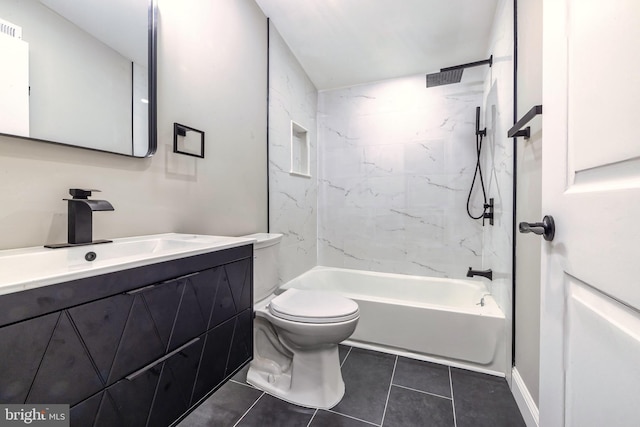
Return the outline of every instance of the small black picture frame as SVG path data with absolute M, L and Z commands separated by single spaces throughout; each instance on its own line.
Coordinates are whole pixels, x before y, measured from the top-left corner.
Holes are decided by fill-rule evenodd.
M 204 158 L 205 152 L 205 132 L 174 122 L 173 152 L 176 153 L 200 158 Z

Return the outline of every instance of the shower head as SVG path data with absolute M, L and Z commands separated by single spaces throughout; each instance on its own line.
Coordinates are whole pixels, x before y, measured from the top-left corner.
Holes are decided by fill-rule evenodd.
M 462 77 L 463 69 L 454 69 L 456 70 L 443 71 L 426 75 L 426 82 L 427 88 L 443 85 L 451 84 L 460 82 Z
M 463 69 L 488 64 L 491 68 L 492 64 L 492 54 L 488 59 L 451 67 L 443 68 L 438 73 L 426 74 L 426 87 L 428 88 L 455 83 L 459 83 L 461 80 Z

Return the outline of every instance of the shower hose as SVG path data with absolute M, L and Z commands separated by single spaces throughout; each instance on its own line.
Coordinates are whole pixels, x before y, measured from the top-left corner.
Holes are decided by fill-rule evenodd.
M 483 178 L 481 165 L 480 160 L 483 138 L 483 133 L 476 130 L 476 165 L 472 182 L 467 200 L 467 204 L 466 206 L 469 217 L 473 219 L 479 219 L 483 218 L 485 209 L 487 202 L 486 192 Z M 483 209 L 482 213 L 478 216 L 474 216 L 471 212 L 470 208 L 470 204 L 471 198 L 476 181 L 478 175 L 481 186 L 483 198 Z

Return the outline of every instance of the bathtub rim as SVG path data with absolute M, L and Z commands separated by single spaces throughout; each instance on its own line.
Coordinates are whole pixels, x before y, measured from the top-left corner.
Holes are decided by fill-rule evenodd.
M 455 282 L 481 291 L 483 287 L 486 293 L 482 298 L 486 298 L 484 307 L 480 307 L 444 305 L 425 302 L 418 302 L 405 299 L 401 299 L 389 297 L 381 297 L 373 296 L 362 293 L 345 292 L 340 290 L 336 291 L 348 298 L 356 300 L 361 300 L 382 303 L 391 303 L 404 306 L 439 310 L 449 312 L 464 313 L 501 319 L 506 319 L 505 315 L 498 305 L 485 283 L 479 281 L 459 279 L 412 275 L 343 268 L 339 267 L 315 266 L 278 287 L 278 293 L 284 292 L 285 290 L 296 287 L 294 283 L 302 277 L 313 272 L 322 271 L 329 271 L 346 272 L 357 275 L 382 277 L 390 279 L 405 280 L 412 282 L 426 281 L 429 282 L 436 282 L 440 280 Z

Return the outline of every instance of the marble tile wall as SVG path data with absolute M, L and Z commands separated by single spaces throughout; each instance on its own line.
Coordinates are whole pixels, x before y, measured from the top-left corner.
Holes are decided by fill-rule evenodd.
M 464 277 L 469 266 L 481 267 L 483 230 L 480 222 L 470 219 L 466 212 L 466 202 L 475 166 L 475 109 L 483 100 L 482 78 L 476 82 L 430 88 L 425 88 L 425 75 L 413 76 L 319 93 L 318 108 L 319 169 L 318 174 L 318 263 L 322 265 L 385 272 L 456 278 Z M 481 199 L 473 197 L 473 212 L 481 208 Z
M 283 283 L 301 274 L 317 265 L 317 140 L 316 110 L 317 106 L 317 91 L 273 24 L 269 27 L 270 35 L 269 104 L 269 226 L 270 232 L 283 233 L 280 251 L 279 281 Z M 292 120 L 307 130 L 310 138 L 310 178 L 291 174 L 291 124 Z

